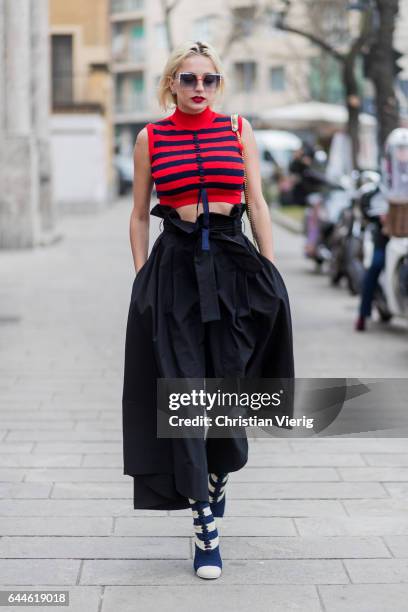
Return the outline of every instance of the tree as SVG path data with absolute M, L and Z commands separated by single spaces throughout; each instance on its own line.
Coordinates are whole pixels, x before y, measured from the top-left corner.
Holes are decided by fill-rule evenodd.
M 180 0 L 174 0 L 171 2 L 168 0 L 160 0 L 162 8 L 164 21 L 164 25 L 166 34 L 168 49 L 170 53 L 174 49 L 174 43 L 172 34 L 171 21 L 171 15 L 175 8 L 179 4 Z
M 374 82 L 379 128 L 379 144 L 381 150 L 388 135 L 398 124 L 398 106 L 394 85 L 399 54 L 393 47 L 393 39 L 396 15 L 398 14 L 399 0 L 359 0 L 353 3 L 348 0 L 303 0 L 302 5 L 306 8 L 307 20 L 300 27 L 293 19 L 294 7 L 300 3 L 293 0 L 254 0 L 244 6 L 231 9 L 231 29 L 227 32 L 221 56 L 225 56 L 233 44 L 245 38 L 255 35 L 257 26 L 266 22 L 273 23 L 274 28 L 303 37 L 332 57 L 339 64 L 348 114 L 348 131 L 351 141 L 353 167 L 358 168 L 359 136 L 359 116 L 361 109 L 361 101 L 359 81 L 357 77 L 357 63 L 361 56 L 365 57 L 366 75 Z M 160 0 L 163 9 L 164 21 L 169 50 L 173 50 L 173 41 L 171 29 L 171 14 L 181 0 Z M 360 21 L 357 33 L 352 37 L 347 24 L 347 13 L 350 8 L 358 9 L 360 13 Z
M 350 40 L 346 48 L 344 48 L 344 40 L 351 37 L 344 30 L 340 31 L 340 40 L 337 40 L 339 32 L 336 28 L 332 29 L 335 24 L 342 24 L 348 8 L 348 0 L 338 0 L 334 2 L 320 2 L 305 0 L 309 13 L 314 10 L 314 14 L 311 15 L 312 23 L 321 25 L 325 23 L 325 17 L 331 31 L 318 34 L 310 30 L 297 27 L 290 23 L 290 15 L 293 4 L 293 0 L 284 0 L 275 25 L 278 29 L 302 36 L 331 56 L 340 64 L 345 95 L 345 100 L 348 112 L 348 131 L 351 141 L 353 167 L 358 168 L 359 136 L 359 115 L 361 108 L 361 102 L 358 81 L 356 77 L 356 62 L 364 47 L 371 40 L 373 33 L 373 10 L 369 6 L 363 11 L 359 31 L 356 37 Z M 329 11 L 333 12 L 335 19 L 328 19 Z
M 364 8 L 361 12 L 360 28 L 357 34 L 353 39 L 345 26 L 349 0 L 303 0 L 303 6 L 307 9 L 308 19 L 304 25 L 300 26 L 294 23 L 293 14 L 296 3 L 292 0 L 270 0 L 266 3 L 255 0 L 252 4 L 254 8 L 253 29 L 259 24 L 272 19 L 273 27 L 289 33 L 298 35 L 305 38 L 335 59 L 340 66 L 345 96 L 345 101 L 348 111 L 348 131 L 351 141 L 353 167 L 358 168 L 359 136 L 359 115 L 361 108 L 361 101 L 358 80 L 356 76 L 356 65 L 362 51 L 372 40 L 374 24 L 374 13 L 370 0 L 364 0 Z M 228 40 L 228 45 L 232 44 L 242 35 L 240 29 L 235 26 Z
M 389 133 L 399 125 L 399 114 L 398 103 L 395 90 L 395 78 L 400 70 L 397 61 L 401 55 L 393 46 L 395 23 L 399 8 L 399 0 L 376 0 L 377 24 L 374 40 L 366 52 L 366 76 L 374 82 L 379 132 L 379 144 L 382 151 Z

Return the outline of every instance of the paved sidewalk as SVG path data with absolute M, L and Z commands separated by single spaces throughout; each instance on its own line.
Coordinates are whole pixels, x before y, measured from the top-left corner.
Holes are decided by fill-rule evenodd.
M 192 568 L 192 528 L 190 511 L 133 511 L 132 482 L 122 471 L 121 400 L 125 326 L 133 274 L 128 238 L 129 201 L 125 200 L 101 215 L 66 218 L 60 223 L 65 237 L 59 244 L 33 251 L 0 253 L 0 589 L 69 589 L 71 601 L 70 612 L 149 612 L 155 610 L 287 612 L 405 612 L 408 595 L 408 444 L 406 439 L 251 439 L 249 465 L 229 478 L 228 511 L 220 531 L 224 571 L 220 580 L 208 583 L 195 577 Z M 313 274 L 301 256 L 301 238 L 274 226 L 277 262 L 287 284 L 294 315 L 297 376 L 406 376 L 408 337 L 403 322 L 387 330 L 375 323 L 370 333 L 357 335 L 351 329 L 357 301 L 343 290 L 330 288 L 327 278 Z M 152 237 L 156 236 L 159 220 L 152 218 Z M 47 606 L 36 610 L 62 609 Z

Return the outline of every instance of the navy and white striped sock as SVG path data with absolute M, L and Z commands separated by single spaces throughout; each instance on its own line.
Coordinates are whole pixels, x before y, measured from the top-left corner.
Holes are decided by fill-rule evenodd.
M 219 537 L 215 521 L 209 503 L 205 501 L 199 501 L 189 498 L 193 514 L 195 543 L 194 569 L 199 577 L 208 579 L 217 578 L 221 575 L 222 563 L 219 547 Z
M 213 473 L 210 473 L 208 478 L 209 498 L 210 506 L 214 517 L 223 517 L 225 509 L 225 493 L 226 493 L 225 489 L 228 479 L 228 473 L 221 473 L 217 474 Z

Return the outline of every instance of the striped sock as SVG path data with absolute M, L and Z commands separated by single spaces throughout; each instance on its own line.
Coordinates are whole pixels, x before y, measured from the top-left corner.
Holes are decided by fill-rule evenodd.
M 222 563 L 219 547 L 219 538 L 217 528 L 211 510 L 209 503 L 205 501 L 199 501 L 189 498 L 193 514 L 194 529 L 195 535 L 195 545 L 194 568 L 198 577 L 210 579 L 218 578 L 221 573 Z
M 213 473 L 210 473 L 208 478 L 209 498 L 210 506 L 214 517 L 223 517 L 225 509 L 225 489 L 228 479 L 228 473 L 221 473 L 217 474 Z

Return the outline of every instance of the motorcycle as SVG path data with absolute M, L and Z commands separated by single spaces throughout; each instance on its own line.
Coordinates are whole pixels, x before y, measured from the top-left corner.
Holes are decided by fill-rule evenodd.
M 360 293 L 362 280 L 364 273 L 364 235 L 367 245 L 367 239 L 373 227 L 367 227 L 370 221 L 370 215 L 374 214 L 374 208 L 370 211 L 379 192 L 379 186 L 381 177 L 378 172 L 369 171 L 354 172 L 350 186 L 350 205 L 342 210 L 333 232 L 332 245 L 332 256 L 329 269 L 329 277 L 332 285 L 338 285 L 342 278 L 346 279 L 349 290 L 352 295 Z
M 386 249 L 385 269 L 382 275 L 381 284 L 390 313 L 395 316 L 408 317 L 408 236 L 406 231 L 390 231 L 390 237 Z M 389 202 L 403 204 L 405 210 L 408 199 L 408 128 L 397 128 L 388 135 L 385 147 L 385 156 L 383 160 L 383 167 L 386 196 Z M 389 211 L 387 223 L 390 229 L 393 225 L 390 218 L 393 211 Z
M 350 199 L 348 188 L 343 179 L 343 184 L 330 181 L 321 175 L 321 189 L 309 195 L 306 200 L 307 204 L 304 217 L 303 226 L 303 231 L 306 238 L 304 246 L 304 255 L 308 258 L 313 259 L 319 269 L 326 262 L 330 262 L 332 258 L 333 240 L 333 235 L 340 216 L 345 209 L 349 207 Z
M 398 316 L 408 318 L 408 238 L 403 238 L 391 237 L 386 248 L 386 257 L 385 268 L 381 275 L 379 282 L 384 296 L 389 314 L 388 321 L 394 316 Z

